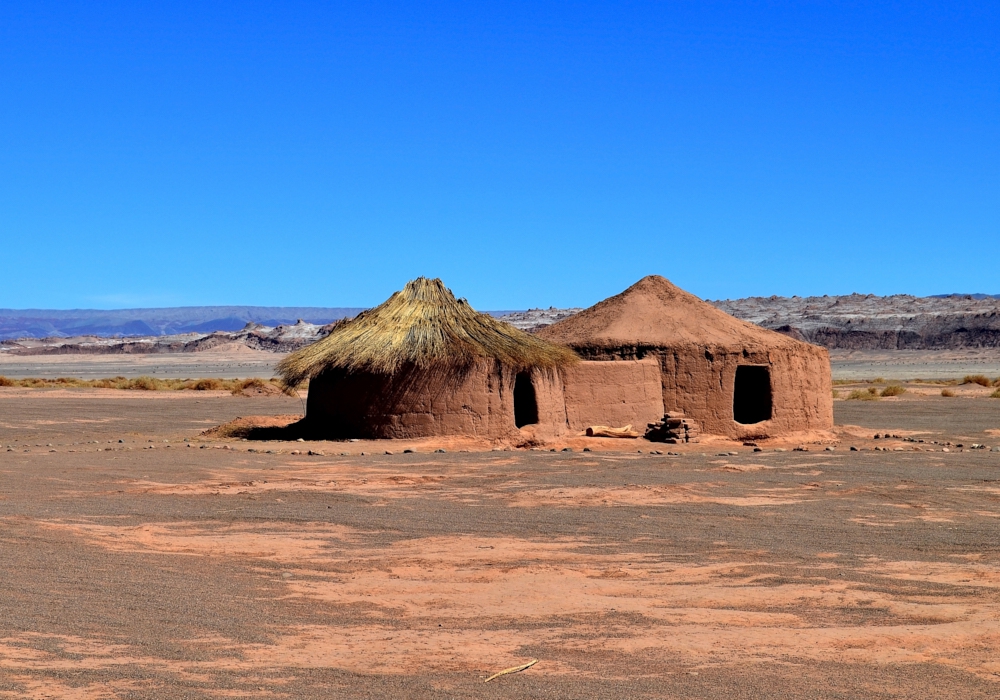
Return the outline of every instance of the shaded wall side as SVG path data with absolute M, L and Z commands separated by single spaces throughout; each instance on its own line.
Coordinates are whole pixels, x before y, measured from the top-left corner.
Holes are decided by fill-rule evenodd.
M 696 350 L 663 350 L 660 356 L 663 378 L 664 405 L 667 411 L 679 411 L 699 421 L 705 432 L 737 439 L 774 436 L 804 430 L 828 429 L 833 426 L 832 385 L 828 354 L 824 349 L 805 346 L 800 348 L 707 348 Z M 741 365 L 760 365 L 769 368 L 771 386 L 772 416 L 770 420 L 748 425 L 738 423 L 732 418 L 736 368 Z
M 660 420 L 664 414 L 663 394 L 660 364 L 656 357 L 639 360 L 583 361 L 561 370 L 564 390 L 566 417 L 570 431 L 578 431 L 594 424 L 621 427 L 630 424 L 640 431 L 645 429 L 647 423 Z
M 451 368 L 436 370 L 407 370 L 391 377 L 371 374 L 347 374 L 341 371 L 327 371 L 311 380 L 307 403 L 307 419 L 316 435 L 335 439 L 352 438 L 413 438 L 446 435 L 465 435 L 492 438 L 505 437 L 515 433 L 512 394 L 513 376 L 505 376 L 496 365 L 483 364 L 458 374 Z

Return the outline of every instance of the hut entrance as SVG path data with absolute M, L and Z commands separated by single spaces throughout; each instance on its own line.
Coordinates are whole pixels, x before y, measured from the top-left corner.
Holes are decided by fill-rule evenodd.
M 733 410 L 734 420 L 741 424 L 755 424 L 771 419 L 772 415 L 772 396 L 769 371 L 768 367 L 744 365 L 736 367 Z
M 516 375 L 513 392 L 515 424 L 517 428 L 538 423 L 538 413 L 536 395 L 529 372 L 521 372 Z

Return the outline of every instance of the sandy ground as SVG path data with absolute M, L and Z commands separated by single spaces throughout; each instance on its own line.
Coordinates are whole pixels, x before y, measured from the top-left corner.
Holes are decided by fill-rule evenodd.
M 830 350 L 833 379 L 873 379 L 879 377 L 904 380 L 923 379 L 959 379 L 968 374 L 986 374 L 992 377 L 1000 377 L 1000 348 L 987 348 L 983 349 L 874 351 Z
M 83 379 L 96 379 L 118 376 L 131 378 L 146 375 L 162 378 L 193 378 L 210 377 L 225 378 L 272 377 L 275 366 L 285 355 L 256 350 L 242 346 L 238 349 L 228 348 L 211 350 L 202 352 L 123 355 L 33 355 L 20 356 L 0 352 L 0 375 L 18 379 L 32 377 L 54 378 L 59 377 L 71 377 Z
M 1000 400 L 909 395 L 875 402 L 837 401 L 838 431 L 801 452 L 723 444 L 685 446 L 679 456 L 649 454 L 659 446 L 640 440 L 594 442 L 594 452 L 470 451 L 488 446 L 416 443 L 403 455 L 398 443 L 256 443 L 204 440 L 201 431 L 237 416 L 295 414 L 301 405 L 288 397 L 239 398 L 213 393 L 0 389 L 0 698 L 317 698 L 436 697 L 517 698 L 994 698 L 1000 686 L 1000 452 L 970 448 L 973 443 L 1000 446 Z M 527 671 L 483 683 L 488 674 L 534 659 L 539 662 Z
M 0 353 L 0 375 L 16 378 L 39 377 L 52 378 L 63 376 L 91 379 L 118 376 L 133 377 L 147 375 L 164 378 L 218 377 L 222 378 L 271 377 L 276 364 L 285 355 L 248 349 L 244 346 L 238 350 L 223 348 L 205 352 L 146 355 L 76 355 L 22 356 Z M 970 374 L 984 373 L 992 377 L 1000 376 L 1000 349 L 929 351 L 831 351 L 831 366 L 834 379 L 869 379 L 880 377 L 895 379 L 955 379 Z

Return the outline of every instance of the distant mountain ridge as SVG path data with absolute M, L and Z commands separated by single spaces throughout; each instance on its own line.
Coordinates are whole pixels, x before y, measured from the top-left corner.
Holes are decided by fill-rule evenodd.
M 123 336 L 157 336 L 224 331 L 232 332 L 240 330 L 250 323 L 273 327 L 294 324 L 300 319 L 316 325 L 324 325 L 346 317 L 352 317 L 365 309 L 354 307 L 273 307 L 250 306 L 203 306 L 162 308 L 106 310 L 77 309 L 71 310 L 15 309 L 0 309 L 0 339 L 90 336 L 108 337 Z

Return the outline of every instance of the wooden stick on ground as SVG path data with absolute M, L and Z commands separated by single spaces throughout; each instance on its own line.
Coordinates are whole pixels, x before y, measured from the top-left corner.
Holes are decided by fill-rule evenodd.
M 500 676 L 516 673 L 525 670 L 538 663 L 538 659 L 534 659 L 525 664 L 504 669 L 486 678 L 484 682 L 488 683 L 492 680 Z

